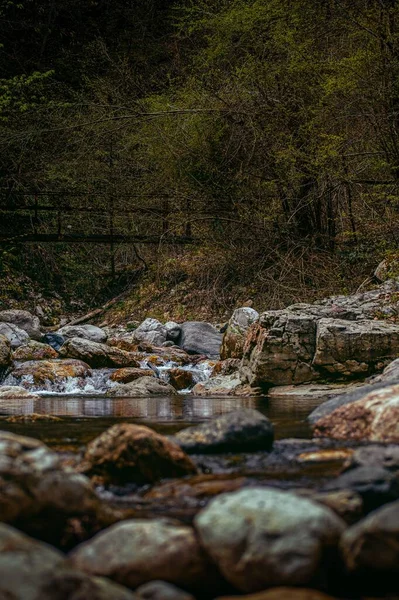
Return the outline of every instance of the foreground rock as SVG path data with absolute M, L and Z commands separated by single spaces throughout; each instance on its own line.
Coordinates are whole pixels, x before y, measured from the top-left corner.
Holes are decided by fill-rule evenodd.
M 378 467 L 394 471 L 399 471 L 399 445 L 385 445 L 373 444 L 356 449 L 344 466 L 347 469 L 351 469 L 359 467 Z
M 60 350 L 60 355 L 64 357 L 75 358 L 84 361 L 93 368 L 118 367 L 139 367 L 140 365 L 135 355 L 131 353 L 112 346 L 95 342 L 85 339 L 75 337 L 66 341 Z
M 12 375 L 17 381 L 32 380 L 34 385 L 43 385 L 47 381 L 53 382 L 58 382 L 70 377 L 79 378 L 84 378 L 91 375 L 91 370 L 89 365 L 80 360 L 68 359 L 56 359 L 52 360 L 27 361 L 18 366 L 12 371 Z
M 183 323 L 180 327 L 180 335 L 177 343 L 186 353 L 191 354 L 204 355 L 208 357 L 219 357 L 220 353 L 220 348 L 222 340 L 222 336 L 210 323 L 191 321 Z
M 91 325 L 66 325 L 57 331 L 56 334 L 62 336 L 66 340 L 76 337 L 99 343 L 105 343 L 108 337 L 105 331 L 97 326 Z
M 11 323 L 27 333 L 28 337 L 38 341 L 41 341 L 42 334 L 40 330 L 40 323 L 39 318 L 26 311 L 22 310 L 11 309 L 9 310 L 0 311 L 0 322 Z
M 8 339 L 4 336 L 0 334 L 0 382 L 12 363 L 11 345 Z
M 280 587 L 278 588 L 274 588 L 254 594 L 242 596 L 226 596 L 215 599 L 217 600 L 292 600 L 337 600 L 317 590 L 296 588 Z
M 220 354 L 222 360 L 229 359 L 238 359 L 242 358 L 246 334 L 248 329 L 251 324 L 257 321 L 259 317 L 259 313 L 250 307 L 242 307 L 235 310 L 228 323 L 227 328 L 223 336 L 222 344 Z
M 195 600 L 192 595 L 178 588 L 174 585 L 166 582 L 157 580 L 159 581 L 152 581 L 143 585 L 136 589 L 136 593 L 140 599 L 145 600 Z
M 46 520 L 43 525 L 42 534 L 52 534 L 52 526 L 71 516 L 82 515 L 96 515 L 100 507 L 98 498 L 92 489 L 89 480 L 84 476 L 62 466 L 60 457 L 39 440 L 20 436 L 0 430 L 0 521 L 12 524 L 17 521 L 19 527 L 26 523 L 31 525 L 34 518 L 46 515 Z
M 159 396 L 166 396 L 175 394 L 176 390 L 169 384 L 154 377 L 142 376 L 137 379 L 127 384 L 118 384 L 113 387 L 107 392 L 107 396 L 114 397 L 142 397 L 158 395 Z
M 30 341 L 28 344 L 20 346 L 13 352 L 13 359 L 16 361 L 28 361 L 41 360 L 54 359 L 58 358 L 58 352 L 50 346 L 50 345 L 35 341 Z
M 35 400 L 40 399 L 40 396 L 30 392 L 26 389 L 22 387 L 18 386 L 7 386 L 3 385 L 5 386 L 0 386 L 0 400 L 3 399 L 18 398 L 30 400 Z
M 388 442 L 399 443 L 399 384 L 373 389 L 357 400 L 339 406 L 314 422 L 314 432 L 316 436 L 329 437 L 340 439 L 361 441 Z
M 274 434 L 273 426 L 269 419 L 254 409 L 242 409 L 224 415 L 206 423 L 179 431 L 174 438 L 181 448 L 189 453 L 249 452 L 261 450 L 270 450 L 273 444 Z
M 209 566 L 192 528 L 164 520 L 142 520 L 138 519 L 121 522 L 96 535 L 93 539 L 77 547 L 69 556 L 73 565 L 86 573 L 108 577 L 123 585 L 133 588 L 155 579 L 163 580 L 182 587 L 200 585 L 207 579 Z
M 0 336 L 4 337 L 8 340 L 11 345 L 12 349 L 15 349 L 22 345 L 26 345 L 29 341 L 29 337 L 27 333 L 23 330 L 13 324 L 9 323 L 0 322 Z
M 128 590 L 102 578 L 94 578 L 74 570 L 66 565 L 65 556 L 54 548 L 31 538 L 10 526 L 0 524 L 0 598 L 16 600 L 75 600 L 81 599 L 100 600 L 133 600 L 138 597 Z
M 216 497 L 195 519 L 195 526 L 205 548 L 228 581 L 243 592 L 252 592 L 279 585 L 306 585 L 321 573 L 323 566 L 323 559 L 337 546 L 340 536 L 345 528 L 344 522 L 327 508 L 289 493 L 277 491 L 269 488 L 252 488 Z
M 380 509 L 372 512 L 369 516 L 347 530 L 342 536 L 341 547 L 348 571 L 367 577 L 377 577 L 381 582 L 390 576 L 397 578 L 399 574 L 399 501 L 387 505 Z
M 123 481 L 139 483 L 148 482 L 153 482 L 166 477 L 177 477 L 195 473 L 196 468 L 188 456 L 183 452 L 179 446 L 165 437 L 144 426 L 124 423 L 113 426 L 87 445 L 81 470 L 91 474 L 100 474 L 108 481 Z

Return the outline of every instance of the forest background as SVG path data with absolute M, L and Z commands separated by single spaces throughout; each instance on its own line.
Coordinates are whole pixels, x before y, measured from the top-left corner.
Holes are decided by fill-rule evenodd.
M 122 293 L 121 301 L 113 306 L 113 317 L 130 315 L 166 318 L 225 318 L 233 307 L 252 297 L 258 309 L 274 308 L 335 293 L 350 293 L 362 285 L 382 258 L 396 255 L 399 237 L 399 8 L 396 0 L 0 0 L 0 307 L 44 305 L 49 325 L 57 312 L 86 310 Z M 91 236 L 90 242 L 67 244 L 67 236 Z M 57 242 L 28 242 L 32 233 L 42 239 L 57 234 Z

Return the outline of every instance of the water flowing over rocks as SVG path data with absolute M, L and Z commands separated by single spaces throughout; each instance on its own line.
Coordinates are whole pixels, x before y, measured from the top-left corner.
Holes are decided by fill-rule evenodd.
M 88 444 L 81 467 L 82 472 L 93 474 L 101 474 L 107 481 L 128 481 L 137 483 L 148 482 L 153 482 L 166 477 L 177 477 L 196 473 L 196 468 L 190 459 L 177 444 L 147 427 L 133 424 L 118 424 L 109 429 Z
M 38 360 L 55 359 L 59 357 L 58 352 L 49 345 L 37 341 L 31 340 L 28 344 L 20 346 L 14 350 L 12 356 L 14 361 L 34 361 Z
M 60 350 L 60 355 L 64 357 L 78 359 L 84 361 L 93 368 L 116 367 L 139 367 L 140 365 L 136 357 L 133 353 L 125 351 L 115 347 L 80 338 L 72 338 L 67 340 Z
M 337 547 L 340 536 L 345 528 L 344 522 L 327 508 L 308 500 L 289 493 L 265 488 L 252 488 L 216 497 L 195 519 L 195 526 L 205 548 L 228 581 L 243 592 L 252 592 L 259 591 L 271 586 L 286 585 L 305 585 L 321 574 L 324 555 Z
M 40 322 L 38 317 L 33 315 L 27 311 L 21 310 L 12 309 L 8 310 L 0 311 L 0 322 L 11 324 L 16 326 L 27 333 L 28 337 L 41 342 L 42 335 L 40 328 Z
M 146 520 L 134 519 L 116 524 L 96 535 L 93 539 L 78 546 L 69 556 L 70 560 L 75 567 L 89 574 L 106 576 L 128 587 L 134 588 L 155 579 L 163 580 L 181 587 L 200 585 L 209 578 L 209 564 L 197 539 L 194 530 L 190 527 L 166 520 Z
M 15 349 L 22 345 L 26 345 L 29 341 L 29 335 L 25 331 L 21 329 L 16 325 L 10 323 L 0 322 L 0 335 L 5 337 L 10 343 L 12 348 Z
M 48 381 L 54 382 L 70 378 L 84 378 L 91 375 L 91 370 L 88 364 L 80 360 L 70 359 L 55 359 L 53 360 L 39 360 L 23 362 L 12 371 L 11 376 L 18 382 L 23 382 L 27 381 L 36 386 L 41 385 Z
M 88 325 L 67 325 L 58 330 L 55 334 L 62 336 L 66 340 L 76 337 L 99 343 L 105 343 L 108 336 L 104 330 L 96 326 L 87 324 Z
M 254 409 L 243 409 L 232 412 L 200 425 L 181 430 L 173 438 L 185 452 L 192 453 L 244 452 L 252 452 L 260 450 L 268 451 L 272 448 L 274 436 L 273 426 L 269 419 Z
M 235 310 L 227 325 L 227 328 L 224 334 L 220 354 L 222 360 L 229 359 L 238 359 L 242 358 L 246 334 L 248 329 L 251 324 L 257 321 L 259 317 L 259 313 L 255 310 L 249 307 L 242 307 Z

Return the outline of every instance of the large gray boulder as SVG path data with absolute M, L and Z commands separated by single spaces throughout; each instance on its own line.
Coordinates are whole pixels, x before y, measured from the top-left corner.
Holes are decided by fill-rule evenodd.
M 134 332 L 133 336 L 136 341 L 141 342 L 146 342 L 153 345 L 157 346 L 161 346 L 167 339 L 167 329 L 161 322 L 156 319 L 152 318 L 147 318 L 140 324 Z
M 169 396 L 177 393 L 175 388 L 173 386 L 166 382 L 154 377 L 143 376 L 131 382 L 124 384 L 117 384 L 108 390 L 107 396 L 114 397 L 136 397 L 159 396 Z
M 392 575 L 397 579 L 399 575 L 399 500 L 385 506 L 373 512 L 365 518 L 345 531 L 341 540 L 342 553 L 348 570 L 361 575 L 378 576 L 382 578 Z
M 67 340 L 76 337 L 89 340 L 95 342 L 101 343 L 105 343 L 108 337 L 106 332 L 102 329 L 98 327 L 93 325 L 88 324 L 86 325 L 67 325 L 63 327 L 56 332 L 54 332 L 58 335 L 60 335 Z
M 243 409 L 231 412 L 197 426 L 187 428 L 180 431 L 173 437 L 182 449 L 189 453 L 196 453 L 243 452 L 252 452 L 260 450 L 270 450 L 273 444 L 274 434 L 274 429 L 270 420 L 256 410 L 250 409 Z
M 76 568 L 89 574 L 108 577 L 123 585 L 133 588 L 156 579 L 160 579 L 182 587 L 200 585 L 207 576 L 208 563 L 193 528 L 163 519 L 135 519 L 121 522 L 99 533 L 95 537 L 75 548 L 69 556 L 71 562 Z
M 227 580 L 243 592 L 253 592 L 280 585 L 305 585 L 320 573 L 325 553 L 337 547 L 339 539 L 345 528 L 344 522 L 329 509 L 307 499 L 301 498 L 293 494 L 268 488 L 250 488 L 217 497 L 202 511 L 195 517 L 195 526 L 200 536 L 202 543 Z
M 29 337 L 37 341 L 41 341 L 42 335 L 40 328 L 40 322 L 38 317 L 33 315 L 28 311 L 13 309 L 0 311 L 0 322 L 4 322 L 13 324 L 27 333 Z
M 242 358 L 246 334 L 250 325 L 258 320 L 259 316 L 258 312 L 252 308 L 248 307 L 240 307 L 234 311 L 227 325 L 227 329 L 224 333 L 222 343 L 220 354 L 222 360 L 233 358 Z
M 180 336 L 178 340 L 178 344 L 183 350 L 189 354 L 205 355 L 209 357 L 219 357 L 220 353 L 220 348 L 222 340 L 222 335 L 210 323 L 193 321 L 182 323 Z
M 80 338 L 71 338 L 64 343 L 59 352 L 61 356 L 65 357 L 78 359 L 85 362 L 93 368 L 116 367 L 139 367 L 140 363 L 134 353 L 125 351 L 113 346 L 110 346 L 89 340 Z
M 16 325 L 11 323 L 0 322 L 0 335 L 8 339 L 11 345 L 12 349 L 16 349 L 20 346 L 25 345 L 29 342 L 29 335 L 23 330 Z

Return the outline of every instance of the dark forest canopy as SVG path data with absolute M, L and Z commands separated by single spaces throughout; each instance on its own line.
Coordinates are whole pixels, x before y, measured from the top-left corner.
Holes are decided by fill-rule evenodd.
M 0 1 L 0 158 L 2 202 L 21 207 L 35 198 L 48 207 L 70 209 L 60 225 L 55 210 L 36 215 L 35 230 L 43 234 L 62 232 L 158 236 L 161 242 L 172 236 L 191 238 L 197 243 L 185 250 L 154 246 L 120 244 L 111 248 L 115 270 L 142 265 L 159 264 L 161 255 L 163 272 L 176 270 L 176 260 L 183 277 L 201 275 L 197 284 L 224 287 L 239 282 L 257 292 L 281 285 L 274 304 L 296 297 L 297 289 L 365 275 L 380 256 L 396 250 L 399 232 L 397 225 L 399 160 L 399 8 L 396 0 L 200 0 L 196 1 L 124 0 L 57 0 Z M 89 261 L 91 274 L 103 273 L 109 263 L 109 247 L 40 245 L 29 250 L 14 242 L 2 258 L 3 269 L 11 257 L 50 283 L 68 281 L 82 293 L 92 292 L 93 281 L 86 286 L 82 262 Z M 0 233 L 32 232 L 32 212 L 21 211 L 12 215 L 3 213 Z M 214 277 L 208 274 L 211 259 Z

